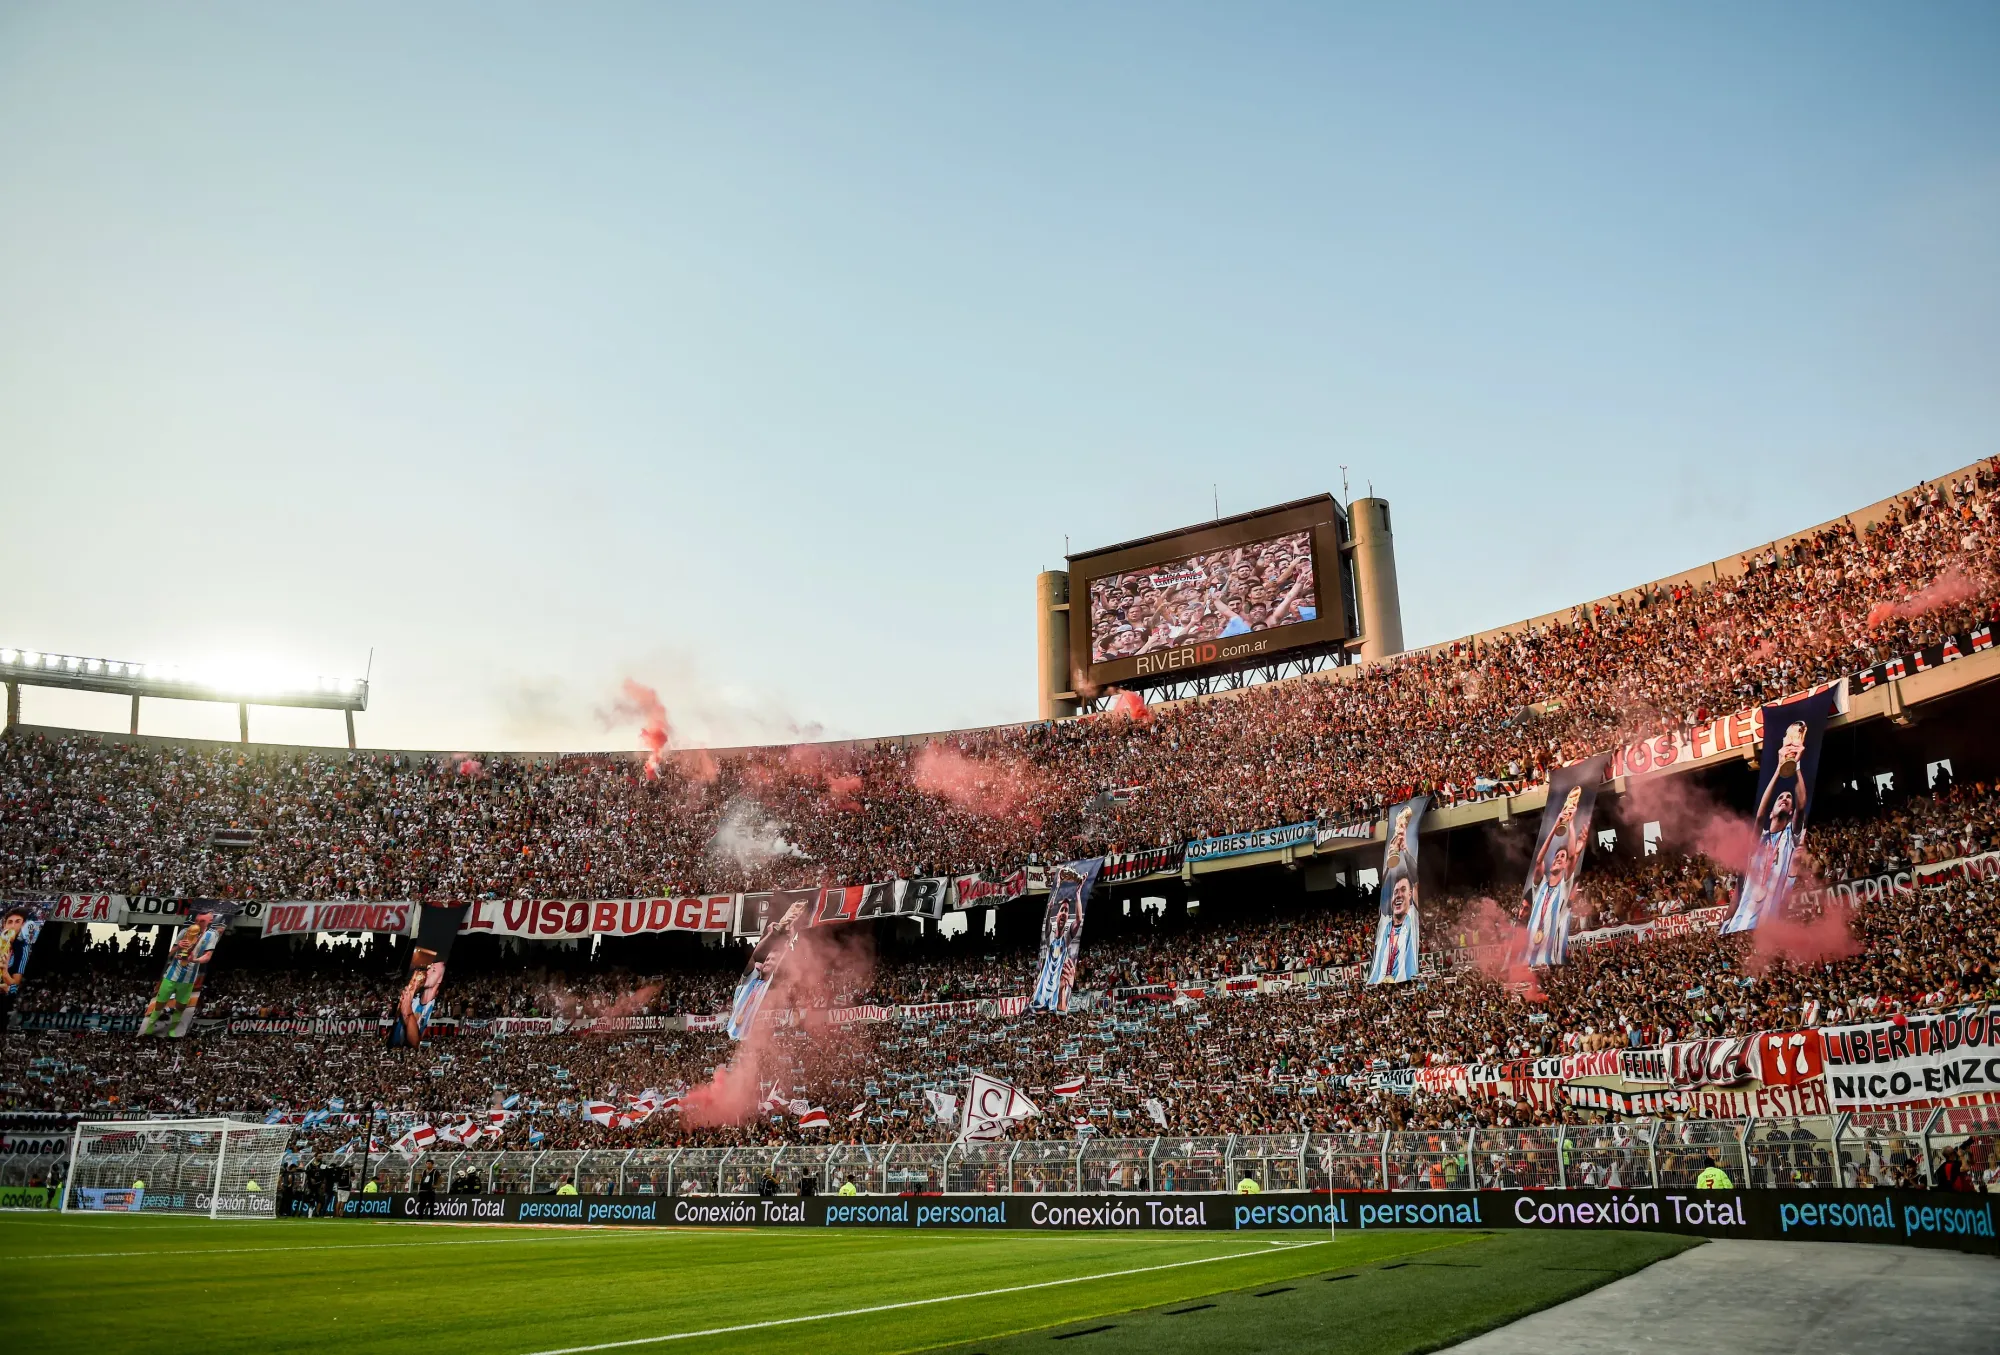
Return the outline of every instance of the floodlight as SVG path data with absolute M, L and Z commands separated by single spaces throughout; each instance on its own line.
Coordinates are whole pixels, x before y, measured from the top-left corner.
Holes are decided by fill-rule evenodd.
M 238 661 L 191 667 L 155 662 L 118 661 L 48 652 L 0 649 L 0 682 L 136 696 L 353 711 L 367 709 L 368 682 L 360 679 L 345 680 L 307 674 L 283 674 L 267 663 Z

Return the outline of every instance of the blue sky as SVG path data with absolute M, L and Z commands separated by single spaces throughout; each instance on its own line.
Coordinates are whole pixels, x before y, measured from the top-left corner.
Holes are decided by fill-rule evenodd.
M 1394 502 L 1407 638 L 1429 643 L 1606 592 L 1805 526 L 2000 449 L 2000 18 L 1994 5 L 1508 5 L 61 5 L 0 0 L 1 643 L 133 659 L 258 656 L 341 676 L 375 665 L 363 742 L 400 748 L 630 747 L 630 723 L 601 715 L 625 675 L 657 685 L 689 738 L 714 742 L 935 729 L 1033 714 L 1032 576 L 1064 553 L 1207 518 L 1214 484 L 1224 512 L 1369 483 Z M 121 727 L 118 701 L 27 692 L 28 720 Z M 154 702 L 149 730 L 234 736 L 234 712 Z M 334 716 L 257 713 L 257 735 L 332 742 Z

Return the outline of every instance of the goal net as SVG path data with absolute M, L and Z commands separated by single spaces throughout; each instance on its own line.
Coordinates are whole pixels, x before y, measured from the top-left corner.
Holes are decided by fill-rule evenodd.
M 278 1176 L 293 1132 L 290 1126 L 251 1124 L 219 1119 L 81 1122 L 72 1143 L 62 1207 L 65 1211 L 158 1213 L 220 1217 L 275 1217 Z

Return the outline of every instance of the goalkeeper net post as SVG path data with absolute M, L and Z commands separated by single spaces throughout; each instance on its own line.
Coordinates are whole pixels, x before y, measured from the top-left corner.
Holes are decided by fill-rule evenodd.
M 76 1129 L 60 1206 L 65 1211 L 158 1213 L 226 1218 L 271 1218 L 277 1215 L 277 1183 L 293 1133 L 291 1126 L 254 1124 L 218 1119 L 81 1122 Z

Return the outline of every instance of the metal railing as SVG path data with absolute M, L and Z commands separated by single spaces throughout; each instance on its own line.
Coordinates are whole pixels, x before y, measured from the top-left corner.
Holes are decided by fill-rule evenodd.
M 547 1194 L 567 1182 L 583 1194 L 756 1195 L 768 1177 L 787 1195 L 808 1178 L 818 1193 L 834 1193 L 850 1180 L 861 1193 L 1046 1194 L 1230 1192 L 1247 1178 L 1264 1191 L 1691 1188 L 1709 1158 L 1739 1187 L 1809 1189 L 1916 1183 L 1928 1186 L 1946 1154 L 1959 1155 L 1976 1175 L 2000 1162 L 2000 1107 L 1965 1107 L 1777 1119 L 1641 1121 L 1604 1125 L 1118 1139 L 703 1148 L 660 1148 L 482 1152 L 442 1150 L 372 1157 L 368 1169 L 382 1191 L 413 1191 L 432 1166 L 437 1191 Z M 333 1156 L 338 1162 L 360 1157 L 351 1148 Z

